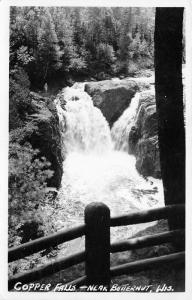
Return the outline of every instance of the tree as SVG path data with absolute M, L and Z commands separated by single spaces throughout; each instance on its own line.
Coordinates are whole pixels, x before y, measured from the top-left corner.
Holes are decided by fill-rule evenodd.
M 119 41 L 120 57 L 121 60 L 127 60 L 130 58 L 129 47 L 132 40 L 132 8 L 128 8 L 124 11 L 122 23 L 122 27 Z
M 106 58 L 116 58 L 110 73 L 111 75 L 120 74 L 129 74 L 142 68 L 151 67 L 153 63 L 153 47 L 154 9 L 148 8 L 96 7 L 48 7 L 29 6 L 25 7 L 12 7 L 10 13 L 10 69 L 14 69 L 17 66 L 22 67 L 29 77 L 32 89 L 42 88 L 46 82 L 50 83 L 61 78 L 65 78 L 67 84 L 68 78 L 79 78 L 79 75 L 84 76 L 97 76 L 100 72 L 105 73 L 105 70 L 101 70 L 100 57 L 101 50 L 101 45 L 108 45 L 105 52 L 107 53 Z M 104 66 L 108 74 L 108 60 Z
M 26 120 L 26 116 L 31 105 L 31 100 L 29 92 L 30 83 L 27 75 L 25 71 L 21 68 L 16 68 L 12 70 L 10 70 L 9 85 L 9 130 L 11 130 L 24 126 L 24 124 Z
M 17 143 L 10 143 L 9 148 L 9 222 L 9 245 L 14 245 L 20 242 L 21 236 L 22 235 L 21 230 L 25 224 L 34 223 L 41 223 L 46 226 L 47 224 L 42 221 L 46 216 L 43 212 L 43 208 L 46 203 L 47 185 L 46 180 L 52 176 L 54 172 L 49 169 L 50 163 L 44 158 L 46 157 L 36 158 L 39 152 L 38 150 L 34 150 L 30 144 L 26 144 L 22 146 Z M 28 231 L 28 235 L 22 237 L 25 239 L 30 239 L 29 233 Z
M 60 60 L 62 53 L 60 50 L 58 43 L 57 35 L 55 31 L 55 26 L 48 8 L 45 8 L 44 14 L 43 14 L 42 18 L 41 27 L 38 32 L 38 62 L 40 63 L 43 73 L 43 81 L 45 82 L 53 72 L 61 68 L 61 60 Z
M 174 204 L 178 204 L 185 203 L 185 134 L 184 127 L 183 104 L 182 73 L 182 34 L 183 8 L 156 8 L 155 35 L 155 67 L 156 89 L 156 101 L 158 116 L 159 144 L 160 148 L 160 158 L 165 200 L 165 205 Z M 173 219 L 169 223 L 171 229 L 181 225 L 182 220 L 178 220 L 177 216 L 173 216 Z
M 96 67 L 99 72 L 105 72 L 103 73 L 113 74 L 114 70 L 114 66 L 115 58 L 113 47 L 110 45 L 102 43 L 99 43 L 96 49 L 96 54 L 97 62 L 95 67 Z

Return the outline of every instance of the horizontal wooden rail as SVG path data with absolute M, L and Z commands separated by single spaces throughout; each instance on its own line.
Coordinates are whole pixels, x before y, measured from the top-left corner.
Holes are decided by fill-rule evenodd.
M 131 238 L 125 241 L 113 243 L 110 249 L 111 253 L 119 252 L 136 249 L 150 246 L 159 245 L 165 243 L 172 242 L 176 240 L 180 240 L 181 245 L 182 243 L 184 248 L 185 238 L 185 231 L 181 229 L 182 230 L 177 229 L 179 230 L 169 231 L 165 232 L 156 234 L 139 237 L 135 238 Z
M 109 286 L 111 277 L 134 273 L 148 269 L 152 269 L 166 263 L 185 263 L 185 251 L 158 257 L 145 259 L 117 266 L 110 269 L 110 252 L 112 253 L 141 248 L 165 243 L 178 241 L 181 245 L 183 251 L 185 244 L 185 233 L 184 229 L 185 223 L 185 205 L 173 205 L 147 210 L 140 211 L 117 217 L 110 218 L 110 211 L 108 207 L 102 203 L 90 203 L 85 210 L 85 224 L 66 230 L 58 232 L 49 236 L 40 238 L 10 249 L 8 255 L 9 262 L 19 259 L 40 251 L 80 237 L 85 235 L 85 251 L 80 252 L 62 259 L 58 259 L 52 262 L 21 274 L 15 275 L 9 279 L 8 285 L 9 291 L 14 288 L 15 283 L 20 282 L 23 284 L 33 282 L 72 266 L 85 261 L 85 275 L 66 284 L 69 285 L 76 285 L 76 288 L 84 284 L 101 284 Z M 174 230 L 156 234 L 133 238 L 121 242 L 117 242 L 110 245 L 110 227 L 121 226 L 136 224 L 155 221 L 161 219 L 169 219 L 174 217 L 179 227 Z
M 177 264 L 184 264 L 185 262 L 185 252 L 179 252 L 177 253 L 171 254 L 158 257 L 139 260 L 138 261 L 125 264 L 111 268 L 110 273 L 111 277 L 119 276 L 127 274 L 131 274 L 146 270 L 153 269 L 156 267 L 160 267 L 164 264 L 174 263 L 174 265 Z
M 85 233 L 85 225 L 80 225 L 71 229 L 63 230 L 51 235 L 33 240 L 24 244 L 22 244 L 16 247 L 9 249 L 8 254 L 8 262 L 11 262 L 25 257 L 32 254 L 40 251 L 49 247 L 53 247 L 62 243 L 75 239 L 84 235 Z
M 134 212 L 129 214 L 111 218 L 110 226 L 112 227 L 129 225 L 143 223 L 155 221 L 155 220 L 166 219 L 173 217 L 173 214 L 177 219 L 177 215 L 184 220 L 185 214 L 185 205 L 181 204 L 179 205 L 169 205 L 164 207 L 147 210 L 137 211 L 139 212 Z
M 67 268 L 85 261 L 85 252 L 83 251 L 72 255 L 71 255 L 63 259 L 58 259 L 53 262 L 54 263 L 49 263 L 43 266 L 37 268 L 33 270 L 28 271 L 22 274 L 18 274 L 9 279 L 8 284 L 8 288 L 9 290 L 13 289 L 15 284 L 18 282 L 27 283 L 35 281 L 42 279 L 42 277 L 45 277 L 53 274 Z

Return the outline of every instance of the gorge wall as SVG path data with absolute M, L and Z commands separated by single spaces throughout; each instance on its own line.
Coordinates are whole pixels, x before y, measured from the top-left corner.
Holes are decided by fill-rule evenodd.
M 145 176 L 152 176 L 156 178 L 161 178 L 160 163 L 159 153 L 158 138 L 158 125 L 156 109 L 155 97 L 154 92 L 150 91 L 140 93 L 139 105 L 138 106 L 137 113 L 134 126 L 132 126 L 129 136 L 129 153 L 136 155 L 136 167 L 139 172 L 140 173 Z

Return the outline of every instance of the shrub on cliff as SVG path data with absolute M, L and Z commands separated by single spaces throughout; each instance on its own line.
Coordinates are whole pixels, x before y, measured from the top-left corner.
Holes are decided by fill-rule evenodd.
M 22 146 L 17 143 L 10 144 L 9 155 L 9 211 L 8 215 L 9 219 L 9 246 L 18 245 L 22 240 L 22 242 L 26 241 L 26 232 L 25 228 L 27 223 L 29 228 L 32 223 L 31 229 L 38 231 L 39 229 L 39 225 L 41 225 L 41 231 L 49 231 L 48 225 L 49 227 L 48 215 L 44 210 L 47 194 L 47 187 L 46 180 L 53 175 L 53 171 L 49 170 L 50 164 L 44 157 L 40 158 L 37 158 L 38 150 L 33 150 L 30 144 L 26 144 Z M 29 229 L 27 232 L 27 239 L 38 236 L 39 232 L 32 232 L 30 238 Z M 37 227 L 33 225 L 37 223 Z
M 10 130 L 23 126 L 26 115 L 31 103 L 31 97 L 30 99 L 29 89 L 30 83 L 27 75 L 25 71 L 21 68 L 16 68 L 10 71 L 9 92 L 9 128 Z

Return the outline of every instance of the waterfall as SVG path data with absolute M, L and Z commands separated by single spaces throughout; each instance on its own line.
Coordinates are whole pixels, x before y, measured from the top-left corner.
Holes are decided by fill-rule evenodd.
M 78 153 L 83 152 L 88 153 L 92 152 L 99 153 L 107 152 L 112 150 L 112 144 L 110 130 L 108 123 L 99 109 L 93 106 L 93 103 L 91 98 L 87 93 L 83 91 L 83 85 L 77 85 L 77 84 L 70 88 L 69 87 L 65 88 L 60 96 L 66 101 L 65 108 L 66 109 L 62 109 L 61 104 L 61 100 L 59 99 L 56 100 L 56 105 L 59 117 L 61 136 L 62 134 L 63 148 L 63 155 L 73 152 L 77 152 Z
M 139 93 L 133 98 L 130 105 L 120 118 L 116 122 L 111 131 L 107 122 L 101 111 L 93 105 L 92 99 L 84 90 L 84 84 L 76 84 L 72 87 L 68 87 L 64 89 L 55 101 L 59 118 L 60 128 L 62 139 L 62 148 L 64 157 L 62 182 L 59 194 L 60 208 L 58 214 L 61 214 L 62 225 L 60 229 L 64 226 L 71 226 L 83 220 L 83 213 L 85 206 L 91 202 L 99 201 L 103 202 L 109 206 L 111 211 L 111 215 L 117 215 L 135 210 L 146 209 L 150 207 L 162 205 L 163 193 L 161 182 L 154 179 L 147 181 L 138 173 L 135 167 L 135 157 L 127 153 L 129 131 L 134 121 L 136 115 L 139 99 Z
M 131 128 L 134 124 L 136 117 L 139 100 L 140 93 L 136 93 L 131 102 L 129 106 L 120 117 L 114 124 L 111 130 L 111 133 L 114 144 L 114 148 L 117 150 L 128 152 L 129 148 L 129 135 Z

